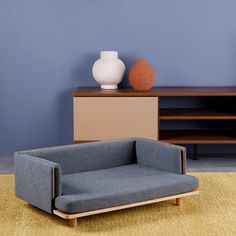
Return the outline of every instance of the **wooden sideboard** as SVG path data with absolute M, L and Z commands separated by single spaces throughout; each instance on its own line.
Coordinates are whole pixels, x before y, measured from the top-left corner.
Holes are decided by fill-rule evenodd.
M 236 144 L 236 131 L 235 133 L 236 113 L 235 105 L 236 99 L 236 87 L 156 87 L 149 91 L 136 91 L 130 88 L 114 90 L 103 90 L 93 87 L 80 87 L 74 93 L 74 141 L 75 143 L 99 140 L 113 139 L 129 137 L 144 137 L 156 140 L 160 140 L 175 144 Z M 191 104 L 183 104 L 186 102 L 195 99 L 193 107 Z

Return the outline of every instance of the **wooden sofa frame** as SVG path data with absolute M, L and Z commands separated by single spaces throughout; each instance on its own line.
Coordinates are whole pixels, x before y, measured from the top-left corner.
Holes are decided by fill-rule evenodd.
M 186 197 L 199 194 L 199 190 L 195 190 L 190 192 L 189 192 L 160 198 L 150 200 L 139 202 L 123 205 L 107 208 L 91 211 L 79 213 L 71 214 L 66 213 L 56 209 L 54 210 L 53 211 L 54 214 L 64 219 L 69 220 L 69 226 L 72 227 L 76 227 L 77 225 L 77 219 L 83 217 L 98 214 L 125 209 L 139 206 L 156 203 L 159 202 L 167 201 L 169 200 L 176 199 L 176 204 L 177 206 L 181 206 L 183 202 L 183 198 Z

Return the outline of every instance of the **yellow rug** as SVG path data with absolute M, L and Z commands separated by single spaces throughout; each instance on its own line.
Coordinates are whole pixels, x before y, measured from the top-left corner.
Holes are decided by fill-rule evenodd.
M 79 219 L 77 228 L 69 228 L 66 221 L 46 213 L 36 208 L 30 206 L 26 203 L 16 198 L 14 194 L 14 180 L 13 175 L 0 175 L 0 235 L 14 236 L 47 236 L 58 236 L 63 235 L 67 236 L 82 235 L 100 235 L 104 236 L 109 235 L 129 236 L 135 235 L 176 236 L 236 236 L 236 173 L 192 173 L 200 179 L 200 195 L 186 198 L 182 207 L 173 206 L 174 201 L 170 201 L 131 209 L 87 217 Z

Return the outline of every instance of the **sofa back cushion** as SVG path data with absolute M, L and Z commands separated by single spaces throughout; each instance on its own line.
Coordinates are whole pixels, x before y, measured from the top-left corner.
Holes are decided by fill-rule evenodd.
M 28 154 L 52 161 L 60 164 L 62 170 L 62 174 L 70 174 L 75 173 L 115 167 L 132 164 L 136 163 L 135 146 L 135 139 L 126 139 L 124 140 L 104 141 L 64 146 L 34 150 L 30 151 L 26 151 Z

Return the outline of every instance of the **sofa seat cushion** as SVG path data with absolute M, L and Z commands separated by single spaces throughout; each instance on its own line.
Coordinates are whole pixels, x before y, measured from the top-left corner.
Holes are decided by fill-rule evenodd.
M 130 165 L 100 170 L 67 175 L 62 176 L 62 189 L 63 195 L 59 196 L 55 199 L 55 207 L 60 210 L 67 213 L 78 213 L 127 204 L 147 200 L 158 198 L 191 191 L 198 187 L 198 181 L 196 177 L 185 175 L 180 175 L 162 171 L 159 171 L 153 168 L 144 165 L 135 164 Z

